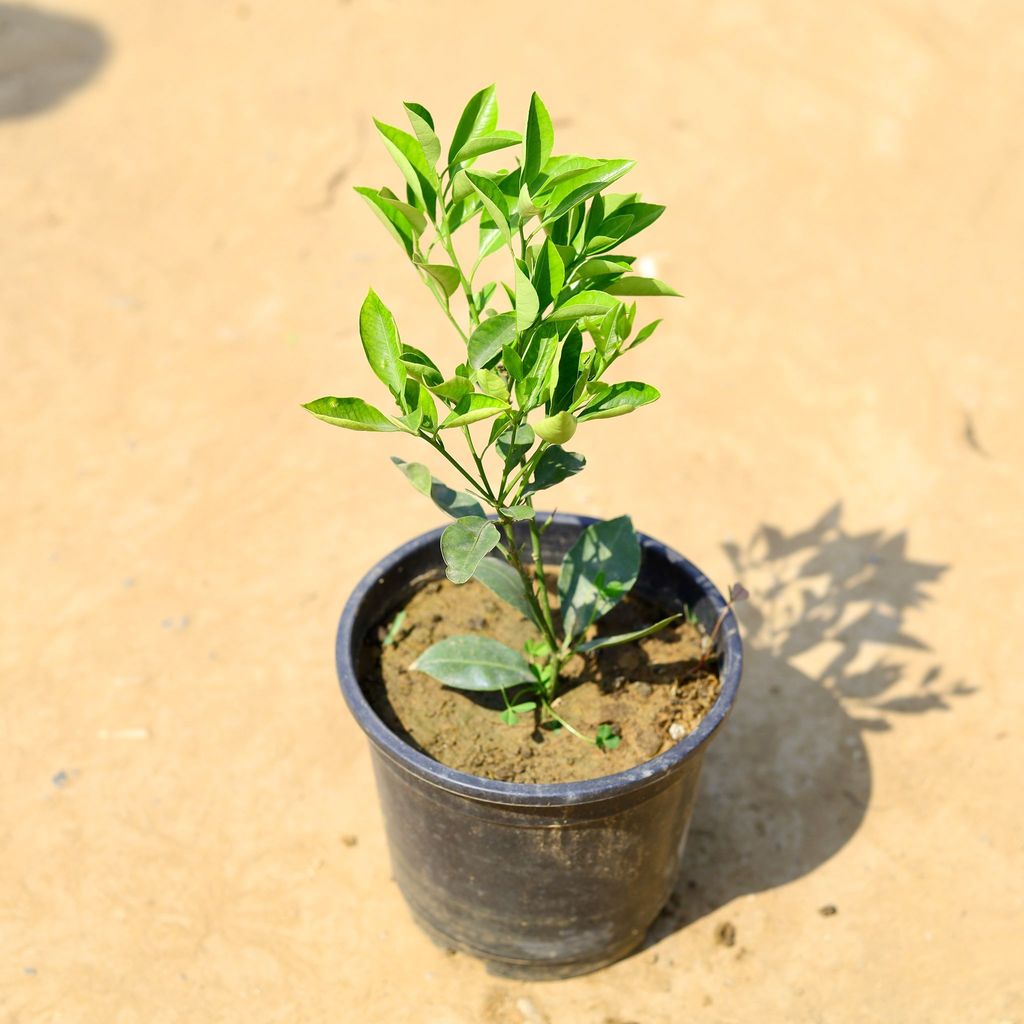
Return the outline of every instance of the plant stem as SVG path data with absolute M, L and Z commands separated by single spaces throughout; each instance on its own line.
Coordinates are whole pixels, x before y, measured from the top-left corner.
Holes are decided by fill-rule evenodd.
M 476 450 L 468 424 L 462 428 L 466 441 L 479 473 L 484 486 L 485 492 L 492 503 L 496 508 L 500 505 L 500 501 L 495 496 L 490 486 L 482 460 Z
M 540 534 L 535 519 L 530 519 L 529 526 L 534 566 L 534 573 L 538 583 L 543 614 L 552 636 L 556 636 L 549 594 L 547 588 L 542 555 Z M 553 678 L 552 687 L 552 692 L 557 684 L 557 675 Z
M 525 596 L 552 651 L 553 658 L 559 646 L 550 618 L 550 613 L 545 617 L 545 610 L 534 588 L 534 581 L 523 563 L 514 534 L 514 524 L 512 520 L 499 512 L 499 519 L 508 541 L 507 557 L 522 581 Z M 543 576 L 539 584 L 543 588 Z

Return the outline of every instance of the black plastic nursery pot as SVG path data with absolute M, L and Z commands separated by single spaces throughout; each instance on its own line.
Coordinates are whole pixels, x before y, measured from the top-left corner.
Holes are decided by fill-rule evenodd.
M 429 581 L 443 575 L 439 527 L 394 550 L 359 582 L 344 608 L 337 637 L 336 658 L 342 693 L 369 739 L 395 879 L 419 925 L 437 942 L 484 959 L 496 974 L 534 979 L 569 977 L 605 966 L 635 950 L 668 898 L 677 879 L 706 746 L 732 709 L 740 683 L 742 650 L 737 624 L 730 611 L 716 640 L 722 689 L 715 704 L 695 731 L 658 756 L 632 769 L 592 780 L 551 784 L 517 784 L 482 778 L 448 768 L 410 746 L 387 727 L 372 708 L 357 672 L 360 651 L 369 633 Z M 705 575 L 675 551 L 641 533 L 642 563 L 634 591 L 669 614 L 689 605 L 709 631 L 727 602 Z M 592 518 L 558 514 L 543 536 L 544 561 L 557 565 Z

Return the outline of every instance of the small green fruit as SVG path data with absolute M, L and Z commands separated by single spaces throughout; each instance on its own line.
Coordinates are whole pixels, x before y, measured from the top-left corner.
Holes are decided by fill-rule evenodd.
M 554 444 L 563 444 L 569 441 L 575 433 L 577 428 L 577 420 L 570 412 L 563 411 L 550 416 L 533 425 L 534 432 L 545 441 Z

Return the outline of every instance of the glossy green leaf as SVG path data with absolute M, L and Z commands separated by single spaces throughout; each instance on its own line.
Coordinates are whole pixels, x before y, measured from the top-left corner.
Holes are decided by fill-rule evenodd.
M 610 610 L 635 583 L 639 571 L 641 555 L 639 543 L 630 518 L 623 516 L 586 527 L 563 561 L 560 571 L 558 584 L 564 627 L 568 636 L 576 637 Z
M 458 270 L 451 266 L 440 264 L 431 264 L 424 263 L 418 264 L 424 272 L 428 274 L 441 288 L 445 296 L 449 297 L 459 289 L 461 279 Z
M 406 377 L 406 370 L 402 360 L 402 348 L 393 316 L 374 291 L 370 289 L 361 307 L 359 318 L 360 337 L 368 363 L 381 381 L 397 396 L 401 394 Z
M 582 170 L 558 184 L 551 192 L 548 209 L 544 218 L 544 223 L 551 223 L 587 199 L 596 194 L 629 171 L 636 163 L 631 160 L 609 160 L 601 162 L 598 166 Z
M 466 377 L 456 376 L 431 387 L 432 392 L 451 404 L 457 404 L 460 400 L 473 393 L 474 389 L 472 382 Z
M 374 123 L 384 140 L 386 147 L 405 178 L 410 189 L 422 203 L 425 211 L 433 212 L 438 186 L 437 174 L 430 163 L 419 140 L 403 130 L 374 119 Z
M 511 233 L 508 221 L 508 209 L 505 198 L 499 187 L 491 179 L 474 172 L 466 172 L 466 176 L 505 243 L 511 245 Z
M 408 256 L 412 257 L 416 244 L 417 233 L 408 217 L 394 202 L 387 199 L 371 188 L 358 187 L 354 190 L 362 196 L 390 233 L 405 250 Z
M 550 239 L 546 239 L 538 254 L 533 277 L 541 310 L 556 302 L 564 284 L 565 278 L 565 266 L 557 247 Z
M 353 430 L 370 431 L 399 431 L 404 429 L 376 408 L 358 398 L 323 397 L 302 406 L 315 416 L 327 423 Z
M 513 146 L 521 143 L 521 136 L 516 131 L 500 130 L 472 139 L 466 143 L 453 160 L 453 164 L 461 163 L 475 158 L 481 155 Z
M 451 414 L 440 424 L 440 429 L 447 429 L 464 426 L 498 414 L 508 409 L 508 404 L 496 398 L 481 394 L 473 393 L 459 400 Z
M 384 186 L 378 190 L 379 197 L 387 204 L 397 211 L 403 214 L 412 226 L 416 234 L 420 235 L 425 230 L 427 222 L 424 212 L 413 205 L 403 201 L 388 187 Z
M 481 391 L 485 394 L 507 403 L 509 396 L 509 389 L 501 375 L 491 370 L 485 369 L 480 369 L 475 372 L 474 376 Z
M 494 523 L 480 516 L 466 516 L 458 519 L 446 528 L 442 534 L 440 545 L 448 579 L 457 584 L 463 584 L 471 578 L 481 560 L 499 543 L 500 533 Z
M 551 399 L 550 410 L 553 414 L 568 409 L 572 404 L 580 369 L 580 363 L 583 341 L 580 331 L 573 327 L 562 342 L 559 356 L 554 390 Z M 569 439 L 563 437 L 558 443 Z
M 474 517 L 484 518 L 484 510 L 477 500 L 465 492 L 454 490 L 432 475 L 425 465 L 418 463 L 411 463 L 393 456 L 391 460 L 406 477 L 416 490 L 433 500 L 438 507 L 453 518 Z
M 549 159 L 553 145 L 554 133 L 550 116 L 538 94 L 533 92 L 529 106 L 524 136 L 523 181 L 528 184 L 533 182 Z
M 628 633 L 601 637 L 580 644 L 574 648 L 579 653 L 585 653 L 603 648 L 632 642 L 652 635 L 682 618 L 682 614 L 680 613 L 665 618 L 645 628 Z
M 630 276 L 625 276 L 608 285 L 605 290 L 610 294 L 621 296 L 666 296 L 681 297 L 679 293 L 657 278 Z
M 614 384 L 595 401 L 578 413 L 578 418 L 582 421 L 619 416 L 630 412 L 637 408 L 655 401 L 660 397 L 660 392 L 652 386 L 637 381 L 628 381 Z
M 404 106 L 414 132 L 430 165 L 434 166 L 439 158 L 441 150 L 440 143 L 435 133 L 433 118 L 429 111 L 422 105 L 412 102 L 405 102 Z
M 532 493 L 550 488 L 582 471 L 586 464 L 585 457 L 577 453 L 567 451 L 556 444 L 544 451 L 539 460 L 534 471 L 533 478 L 524 490 L 524 493 Z
M 629 347 L 631 349 L 636 347 L 648 339 L 662 322 L 662 320 L 658 319 L 646 325 L 639 330 Z
M 539 302 L 537 293 L 530 280 L 517 260 L 514 267 L 515 279 L 515 298 L 516 328 L 519 333 L 526 331 L 536 320 L 539 310 Z
M 512 465 L 517 465 L 531 448 L 535 442 L 535 433 L 528 424 L 521 424 L 516 430 L 514 436 L 510 428 L 501 433 L 496 439 L 496 448 L 502 459 Z
M 604 315 L 609 309 L 617 304 L 618 300 L 600 291 L 589 290 L 577 293 L 569 298 L 559 306 L 548 316 L 548 320 L 557 321 L 573 320 L 589 316 Z
M 429 675 L 445 685 L 460 689 L 482 692 L 499 690 L 532 681 L 529 666 L 520 654 L 497 641 L 485 636 L 470 635 L 451 637 L 441 641 L 424 651 L 411 667 Z
M 469 101 L 464 109 L 452 138 L 448 156 L 449 165 L 454 164 L 460 151 L 471 141 L 494 132 L 498 117 L 498 106 L 493 84 L 476 93 Z
M 535 511 L 528 503 L 521 503 L 508 507 L 502 507 L 500 510 L 501 514 L 514 522 L 530 520 L 535 518 Z
M 574 270 L 574 276 L 580 280 L 618 276 L 628 272 L 633 261 L 620 258 L 605 257 L 607 258 L 589 258 Z
M 432 388 L 442 383 L 443 378 L 441 373 L 431 359 L 425 353 L 404 343 L 402 349 L 402 361 L 409 375 L 421 381 L 428 387 Z
M 482 321 L 471 335 L 468 344 L 468 356 L 470 364 L 476 368 L 487 367 L 497 359 L 504 345 L 514 342 L 516 335 L 516 313 L 506 312 Z

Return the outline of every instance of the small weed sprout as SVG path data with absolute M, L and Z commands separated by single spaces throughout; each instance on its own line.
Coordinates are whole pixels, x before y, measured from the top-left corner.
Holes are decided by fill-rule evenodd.
M 563 667 L 572 655 L 639 640 L 680 619 L 677 613 L 629 634 L 588 639 L 592 626 L 629 593 L 640 570 L 641 550 L 631 519 L 625 515 L 587 527 L 563 560 L 557 582 L 557 609 L 545 583 L 540 539 L 547 524 L 536 521 L 535 497 L 584 469 L 585 457 L 563 446 L 588 433 L 592 423 L 632 412 L 660 397 L 655 387 L 639 381 L 607 379 L 617 360 L 649 339 L 661 321 L 655 320 L 635 331 L 636 296 L 673 296 L 679 294 L 659 279 L 637 275 L 622 245 L 657 220 L 665 207 L 643 201 L 639 194 L 607 191 L 635 165 L 632 160 L 554 154 L 552 121 L 539 96 L 532 95 L 523 133 L 499 128 L 495 89 L 491 85 L 469 99 L 444 156 L 430 111 L 418 103 L 404 104 L 412 132 L 374 121 L 404 180 L 404 188 L 356 188 L 402 250 L 464 344 L 465 356 L 451 371 L 443 371 L 421 350 L 403 341 L 391 311 L 371 289 L 359 313 L 359 332 L 366 358 L 396 407 L 388 413 L 358 397 L 322 397 L 304 406 L 323 422 L 353 430 L 410 434 L 435 450 L 461 479 L 465 490 L 455 490 L 420 463 L 392 460 L 413 487 L 453 518 L 440 539 L 447 577 L 458 585 L 475 578 L 532 622 L 538 635 L 518 652 L 483 634 L 442 639 L 420 655 L 413 667 L 454 688 L 502 692 L 505 708 L 500 719 L 510 725 L 531 711 L 607 751 L 620 742 L 612 723 L 601 724 L 593 737 L 584 736 L 552 708 Z M 472 262 L 460 260 L 454 238 L 476 227 L 476 255 Z M 483 170 L 476 161 L 501 150 L 515 155 L 508 170 Z M 505 264 L 503 280 L 482 279 L 491 256 Z M 391 624 L 382 643 L 394 644 L 401 628 L 401 614 Z M 461 457 L 452 448 L 459 438 L 466 448 Z M 708 641 L 712 649 L 720 621 Z

